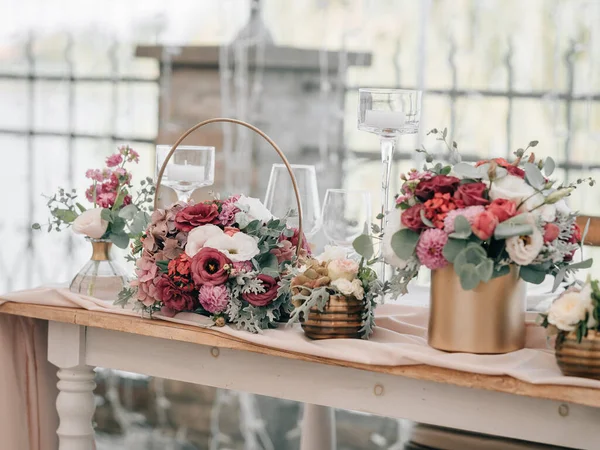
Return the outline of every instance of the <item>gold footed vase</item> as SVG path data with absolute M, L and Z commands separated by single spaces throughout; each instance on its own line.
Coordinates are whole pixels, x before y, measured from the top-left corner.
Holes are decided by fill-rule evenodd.
M 563 375 L 570 376 L 590 378 L 600 380 L 600 332 L 593 330 L 589 330 L 587 336 L 578 344 L 576 334 L 572 332 L 566 335 L 563 340 L 557 339 L 555 349 L 555 354 L 557 363 Z
M 428 342 L 431 347 L 444 351 L 483 354 L 501 354 L 525 348 L 525 341 L 526 284 L 519 278 L 518 267 L 512 266 L 508 274 L 478 285 L 474 290 L 466 291 L 462 289 L 459 278 L 451 264 L 442 269 L 432 271 L 430 312 L 428 334 Z
M 307 318 L 301 319 L 301 325 L 305 334 L 308 338 L 316 340 L 323 339 L 361 338 L 360 330 L 362 327 L 362 316 L 364 308 L 364 302 L 351 297 L 347 297 L 340 295 L 331 295 L 322 313 L 316 306 L 311 308 Z

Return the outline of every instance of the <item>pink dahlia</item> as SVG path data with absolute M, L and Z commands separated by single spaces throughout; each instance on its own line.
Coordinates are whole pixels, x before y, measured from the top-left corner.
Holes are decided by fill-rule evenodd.
M 422 233 L 419 239 L 416 249 L 416 253 L 418 258 L 421 263 L 431 270 L 440 269 L 446 266 L 448 262 L 444 257 L 442 251 L 448 239 L 448 235 L 443 231 L 439 229 L 429 228 Z
M 229 301 L 230 296 L 227 287 L 224 285 L 217 285 L 203 284 L 199 291 L 199 299 L 200 303 L 205 310 L 213 314 L 225 311 Z
M 454 223 L 457 216 L 461 215 L 465 217 L 469 222 L 472 226 L 476 217 L 485 210 L 484 206 L 476 205 L 478 206 L 471 206 L 464 208 L 450 211 L 444 220 L 444 231 L 448 234 L 455 232 Z

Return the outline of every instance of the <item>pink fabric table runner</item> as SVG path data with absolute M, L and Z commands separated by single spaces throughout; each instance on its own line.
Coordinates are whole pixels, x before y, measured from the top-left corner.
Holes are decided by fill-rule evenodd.
M 426 341 L 428 309 L 423 307 L 407 306 L 400 304 L 385 304 L 376 309 L 376 330 L 371 340 L 332 340 L 312 341 L 306 338 L 299 326 L 287 327 L 266 331 L 261 334 L 252 334 L 236 330 L 230 327 L 214 328 L 221 332 L 253 343 L 278 349 L 341 360 L 377 365 L 399 365 L 424 364 L 469 372 L 491 375 L 507 375 L 533 384 L 553 384 L 600 388 L 600 381 L 562 376 L 555 361 L 553 350 L 548 348 L 544 330 L 533 323 L 528 323 L 526 349 L 502 355 L 479 355 L 459 353 L 447 353 L 430 348 Z M 46 287 L 0 295 L 0 304 L 7 301 L 54 306 L 81 308 L 118 314 L 139 315 L 130 310 L 115 306 L 108 302 L 72 293 L 67 289 Z M 211 325 L 211 321 L 205 317 L 189 313 L 181 313 L 172 318 L 156 316 L 161 320 L 206 327 Z M 5 359 L 0 365 L 6 364 Z

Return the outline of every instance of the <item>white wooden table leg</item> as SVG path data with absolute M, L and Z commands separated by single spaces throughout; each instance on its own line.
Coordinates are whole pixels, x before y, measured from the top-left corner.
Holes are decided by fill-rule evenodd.
M 49 322 L 48 358 L 51 363 L 59 367 L 58 374 L 59 381 L 57 385 L 59 390 L 56 405 L 60 423 L 57 432 L 59 439 L 59 450 L 93 450 L 95 447 L 92 421 L 95 408 L 95 402 L 93 392 L 95 387 L 93 367 L 85 365 L 86 335 L 85 327 L 65 323 Z
M 333 408 L 310 404 L 304 404 L 302 424 L 302 431 L 300 443 L 300 450 L 336 450 L 335 416 L 335 412 Z

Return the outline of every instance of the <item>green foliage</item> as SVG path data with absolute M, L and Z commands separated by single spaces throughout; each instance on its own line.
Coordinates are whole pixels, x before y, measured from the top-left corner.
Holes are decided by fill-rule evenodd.
M 454 225 L 455 230 L 454 233 L 450 234 L 450 238 L 459 239 L 467 239 L 471 236 L 472 232 L 471 226 L 468 220 L 464 216 L 460 215 L 455 218 Z
M 420 215 L 421 219 L 425 225 L 431 228 L 435 228 L 435 225 L 425 216 L 425 212 L 422 208 L 420 211 Z
M 449 238 L 446 244 L 443 249 L 443 255 L 449 262 L 453 263 L 456 257 L 460 252 L 464 250 L 467 245 L 467 241 L 463 239 L 457 239 Z
M 547 157 L 543 165 L 544 173 L 547 177 L 551 176 L 554 171 L 556 166 L 555 162 L 552 157 Z
M 168 273 L 168 265 L 169 261 L 167 260 L 159 260 L 161 261 L 156 261 L 156 264 L 161 272 L 162 273 Z
M 494 238 L 498 240 L 505 239 L 516 236 L 526 236 L 534 233 L 533 226 L 528 224 L 516 225 L 504 222 L 497 225 L 494 231 Z
M 129 301 L 137 292 L 137 288 L 125 287 L 118 295 L 117 300 L 115 300 L 113 304 L 117 306 L 120 306 L 124 308 L 129 302 Z
M 521 266 L 519 273 L 520 277 L 525 281 L 534 284 L 541 284 L 544 280 L 547 272 L 545 270 L 541 270 L 535 266 L 530 265 L 528 266 Z
M 409 229 L 403 229 L 396 232 L 392 237 L 391 242 L 391 246 L 396 255 L 401 259 L 406 260 L 413 256 L 415 249 L 419 239 L 419 234 Z
M 542 190 L 546 182 L 545 178 L 538 167 L 534 164 L 528 162 L 524 164 L 524 168 L 526 175 L 526 181 L 533 187 L 538 190 Z
M 371 259 L 374 254 L 374 247 L 371 238 L 367 235 L 361 235 L 354 240 L 352 245 L 355 251 L 362 257 L 368 260 Z
M 129 237 L 126 233 L 120 232 L 122 233 L 111 233 L 108 235 L 108 239 L 116 246 L 122 249 L 126 249 L 128 247 L 129 243 Z
M 494 270 L 494 261 L 487 257 L 486 251 L 480 244 L 473 242 L 469 242 L 455 257 L 453 262 L 455 271 L 460 278 L 461 286 L 464 290 L 472 290 L 481 282 L 487 282 L 492 278 Z

